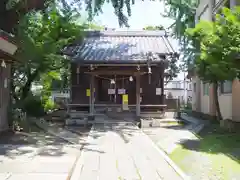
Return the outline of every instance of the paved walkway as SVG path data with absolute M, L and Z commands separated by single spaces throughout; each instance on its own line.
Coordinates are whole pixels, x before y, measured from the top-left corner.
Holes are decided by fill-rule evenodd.
M 178 180 L 182 179 L 168 163 L 157 149 L 152 142 L 144 133 L 131 123 L 127 125 L 124 123 L 106 123 L 104 124 L 95 124 L 90 134 L 87 144 L 84 148 L 80 159 L 72 176 L 72 180 L 120 180 L 159 180 L 163 179 L 168 180 Z
M 43 132 L 39 132 L 31 134 L 26 135 L 20 135 L 16 137 L 14 141 L 13 140 L 8 142 L 0 143 L 0 180 L 55 180 L 67 180 L 77 159 L 80 155 L 80 151 L 79 146 L 83 141 L 84 137 L 76 136 L 75 141 L 78 141 L 78 146 L 72 143 L 70 144 L 66 141 L 61 138 L 59 138 L 50 135 Z M 70 136 L 72 134 L 65 131 L 59 131 L 58 133 L 56 128 L 54 132 L 60 135 L 64 135 L 72 140 L 75 138 Z

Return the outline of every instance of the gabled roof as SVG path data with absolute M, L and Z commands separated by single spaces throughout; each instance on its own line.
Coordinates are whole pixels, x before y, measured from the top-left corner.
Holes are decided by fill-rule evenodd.
M 169 42 L 164 31 L 87 31 L 85 33 L 85 37 L 82 43 L 76 43 L 73 45 L 66 47 L 63 52 L 71 57 L 74 62 L 84 63 L 89 64 L 101 64 L 116 63 L 120 64 L 127 63 L 145 63 L 149 60 L 149 56 L 153 56 L 152 61 L 159 62 L 165 59 L 166 54 L 173 53 L 170 49 Z

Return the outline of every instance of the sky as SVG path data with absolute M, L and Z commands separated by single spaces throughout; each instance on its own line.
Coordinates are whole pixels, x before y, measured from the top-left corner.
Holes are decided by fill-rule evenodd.
M 131 29 L 141 29 L 146 26 L 151 25 L 162 25 L 166 28 L 170 26 L 173 22 L 171 19 L 166 18 L 162 18 L 161 13 L 165 12 L 164 11 L 164 4 L 158 1 L 138 1 L 137 3 L 132 6 L 131 11 L 132 9 L 132 14 L 130 18 L 129 19 L 129 24 Z M 103 14 L 100 14 L 100 16 L 95 18 L 95 20 L 99 22 L 103 25 L 107 25 L 111 28 L 119 28 L 118 22 L 116 16 L 114 15 L 114 11 L 111 4 L 106 3 L 103 7 Z
M 170 19 L 162 16 L 164 12 L 164 5 L 162 2 L 156 1 L 146 1 L 136 0 L 136 4 L 132 5 L 131 9 L 132 13 L 131 17 L 129 17 L 129 23 L 130 27 L 129 29 L 140 30 L 145 27 L 148 26 L 156 26 L 161 25 L 167 28 L 174 22 Z M 127 29 L 128 28 L 120 28 L 118 22 L 118 18 L 114 15 L 114 10 L 111 4 L 105 3 L 102 8 L 103 12 L 98 16 L 94 18 L 94 21 L 101 25 L 103 25 L 109 28 L 123 29 Z M 177 40 L 170 39 L 172 45 L 176 52 L 177 51 L 178 51 L 179 46 Z M 183 80 L 184 76 L 183 73 L 180 73 L 178 78 L 176 79 L 180 79 Z

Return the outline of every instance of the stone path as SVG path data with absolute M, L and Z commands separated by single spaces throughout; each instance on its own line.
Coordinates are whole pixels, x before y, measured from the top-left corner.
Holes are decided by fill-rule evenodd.
M 154 146 L 151 141 L 144 133 L 131 123 L 125 124 L 127 123 L 108 123 L 106 124 L 95 124 L 90 134 L 87 144 L 84 148 L 80 159 L 72 176 L 72 180 L 107 180 L 105 179 L 114 180 L 163 180 L 161 179 L 170 180 L 178 180 L 182 179 L 164 158 Z
M 0 180 L 43 180 L 51 180 L 55 179 L 60 180 L 66 180 L 68 177 L 76 161 L 76 158 L 80 155 L 80 151 L 79 146 L 74 145 L 69 143 L 63 139 L 52 136 L 43 132 L 37 132 L 39 133 L 30 134 L 27 136 L 21 135 L 13 142 L 9 141 L 6 145 L 6 142 L 0 144 Z M 19 137 L 19 143 L 17 140 Z

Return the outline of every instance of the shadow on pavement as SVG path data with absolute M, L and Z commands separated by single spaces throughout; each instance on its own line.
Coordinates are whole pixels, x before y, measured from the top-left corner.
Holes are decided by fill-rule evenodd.
M 21 156 L 31 156 L 32 154 L 36 154 L 40 156 L 52 156 L 50 157 L 62 156 L 66 154 L 66 148 L 71 148 L 70 143 L 64 139 L 55 137 L 46 133 L 42 131 L 38 131 L 40 132 L 33 132 L 29 133 L 21 132 L 12 133 L 8 133 L 2 136 L 0 136 L 0 156 L 6 157 L 12 159 L 16 159 Z M 85 136 L 88 134 L 84 132 L 81 136 Z M 82 145 L 89 145 L 86 143 Z M 78 150 L 80 150 L 80 147 L 78 147 Z M 76 146 L 75 149 L 76 151 Z
M 239 163 L 240 163 L 240 133 L 234 133 L 236 134 L 229 133 L 221 134 L 217 134 L 213 133 L 215 134 L 207 134 L 203 136 L 202 137 L 201 135 L 199 139 L 191 140 L 182 140 L 180 143 L 183 148 L 192 151 L 202 152 L 210 154 L 224 154 L 229 157 L 233 160 Z

